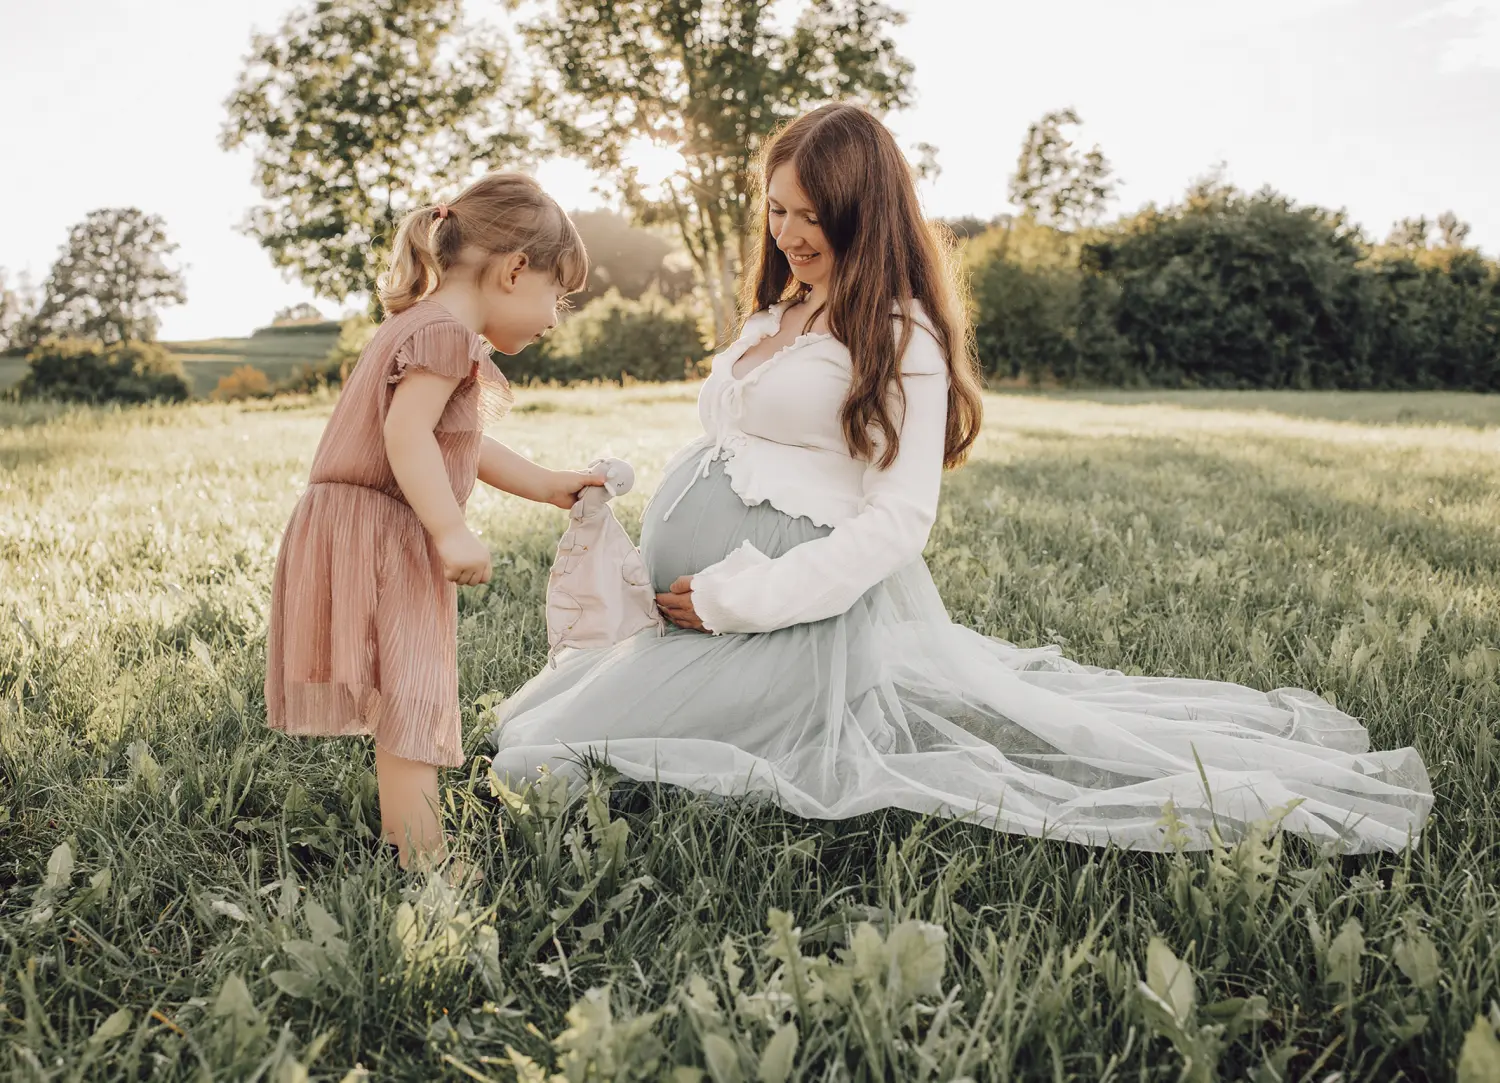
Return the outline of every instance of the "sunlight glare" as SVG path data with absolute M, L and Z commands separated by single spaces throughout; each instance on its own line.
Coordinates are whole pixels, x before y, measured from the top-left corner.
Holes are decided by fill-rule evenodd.
M 658 188 L 671 177 L 685 170 L 687 163 L 681 153 L 672 148 L 659 145 L 643 138 L 637 138 L 626 147 L 623 158 L 624 164 L 637 170 L 640 183 L 647 189 Z

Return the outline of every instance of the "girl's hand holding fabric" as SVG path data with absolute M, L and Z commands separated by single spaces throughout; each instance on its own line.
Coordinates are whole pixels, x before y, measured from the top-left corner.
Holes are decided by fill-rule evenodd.
M 664 616 L 678 627 L 703 632 L 707 631 L 698 615 L 694 606 L 692 587 L 692 577 L 682 576 L 673 582 L 668 593 L 658 594 L 656 598 L 658 607 Z
M 542 500 L 565 510 L 570 510 L 579 498 L 583 489 L 592 486 L 603 486 L 606 479 L 601 475 L 578 471 L 551 471 L 550 488 Z

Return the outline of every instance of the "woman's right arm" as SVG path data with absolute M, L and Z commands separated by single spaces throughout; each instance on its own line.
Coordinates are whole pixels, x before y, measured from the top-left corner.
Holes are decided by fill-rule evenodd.
M 384 443 L 393 474 L 405 498 L 436 544 L 447 578 L 464 586 L 486 582 L 490 575 L 490 554 L 468 528 L 456 499 L 433 431 L 460 380 L 413 368 L 396 386 L 383 426 Z

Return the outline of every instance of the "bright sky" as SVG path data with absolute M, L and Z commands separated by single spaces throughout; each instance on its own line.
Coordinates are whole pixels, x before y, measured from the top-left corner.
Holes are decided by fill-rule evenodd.
M 896 0 L 911 18 L 896 35 L 915 68 L 917 104 L 889 121 L 907 147 L 921 140 L 938 145 L 942 175 L 923 192 L 929 214 L 990 216 L 1006 209 L 1006 182 L 1028 123 L 1047 111 L 1072 104 L 1084 119 L 1083 140 L 1100 144 L 1122 180 L 1120 208 L 1170 201 L 1219 160 L 1242 188 L 1269 183 L 1300 201 L 1346 208 L 1368 231 L 1382 236 L 1400 217 L 1453 210 L 1473 225 L 1472 242 L 1500 254 L 1500 203 L 1494 196 L 1500 148 L 1500 0 Z M 256 197 L 248 154 L 217 149 L 224 106 L 254 28 L 274 29 L 297 0 L 151 0 L 51 0 L 7 7 L 0 45 L 0 99 L 11 103 L 0 126 L 6 164 L 0 173 L 0 267 L 44 277 L 71 225 L 95 207 L 131 205 L 162 215 L 187 267 L 188 304 L 164 312 L 164 339 L 239 336 L 266 322 L 277 308 L 313 297 L 278 271 L 255 243 L 235 230 Z M 588 175 L 570 163 L 550 163 L 540 175 L 569 208 L 599 205 Z M 496 0 L 470 0 L 477 13 L 497 10 Z

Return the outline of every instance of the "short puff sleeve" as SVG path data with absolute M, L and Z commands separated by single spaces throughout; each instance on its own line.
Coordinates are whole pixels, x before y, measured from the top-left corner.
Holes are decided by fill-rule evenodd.
M 440 432 L 474 431 L 505 416 L 514 400 L 509 383 L 491 358 L 491 348 L 485 340 L 454 320 L 444 320 L 418 328 L 397 350 L 387 382 L 394 388 L 410 370 L 419 370 L 459 381 L 435 429 Z

